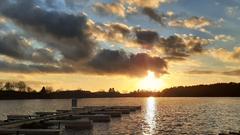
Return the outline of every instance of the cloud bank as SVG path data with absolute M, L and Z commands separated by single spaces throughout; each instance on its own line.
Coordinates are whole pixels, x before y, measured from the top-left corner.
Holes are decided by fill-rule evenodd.
M 132 76 L 142 76 L 146 74 L 148 70 L 154 71 L 159 76 L 167 73 L 168 65 L 168 61 L 184 60 L 193 55 L 203 53 L 213 41 L 228 41 L 232 37 L 225 35 L 216 35 L 213 39 L 203 38 L 189 34 L 176 34 L 168 36 L 163 36 L 158 31 L 151 29 L 147 29 L 142 26 L 130 26 L 129 24 L 121 22 L 98 22 L 90 18 L 84 13 L 76 12 L 74 7 L 79 1 L 72 1 L 26 0 L 22 1 L 2 0 L 0 4 L 0 56 L 5 58 L 0 60 L 0 70 L 4 72 L 30 72 L 62 73 L 77 72 L 96 74 L 118 74 Z M 170 2 L 163 0 L 153 0 L 149 1 L 141 0 L 121 0 L 111 3 L 95 3 L 92 7 L 94 11 L 101 15 L 116 15 L 122 18 L 127 18 L 128 14 L 133 14 L 140 11 L 140 14 L 148 16 L 149 18 L 165 27 L 177 27 L 204 31 L 208 27 L 212 25 L 212 21 L 203 17 L 194 17 L 179 19 L 174 12 L 163 13 L 159 13 L 157 9 L 163 4 Z M 122 48 L 118 49 L 109 47 L 112 44 L 120 44 Z M 14 30 L 3 31 L 11 26 Z M 235 54 L 231 57 L 235 58 L 239 55 Z M 104 49 L 100 44 L 107 46 Z M 7 24 L 8 27 L 1 28 Z M 128 51 L 131 49 L 136 49 L 133 51 Z M 58 9 L 62 6 L 62 10 Z M 142 51 L 136 51 L 137 49 Z
M 17 1 L 17 3 L 11 3 L 9 0 L 1 3 L 5 5 L 1 8 L 1 12 L 4 16 L 13 21 L 15 25 L 23 30 L 34 39 L 44 43 L 48 47 L 40 48 L 34 48 L 34 45 L 26 42 L 27 38 L 22 35 L 18 35 L 17 33 L 1 36 L 0 41 L 0 54 L 4 55 L 20 61 L 16 62 L 1 61 L 1 71 L 26 72 L 82 72 L 104 74 L 123 74 L 133 76 L 140 76 L 145 74 L 147 70 L 154 70 L 158 75 L 166 73 L 167 64 L 161 57 L 153 57 L 145 53 L 139 53 L 135 54 L 126 52 L 123 50 L 119 51 L 104 49 L 105 50 L 99 49 L 98 44 L 93 37 L 90 20 L 84 14 L 77 15 L 56 11 L 49 11 L 38 6 L 34 0 L 29 0 L 25 1 Z M 137 31 L 136 33 L 137 37 L 137 42 L 144 43 L 153 42 L 152 37 L 144 37 L 150 33 Z M 128 30 L 119 25 L 111 25 L 112 29 L 121 33 L 128 33 Z M 55 59 L 54 51 L 59 52 L 61 57 Z

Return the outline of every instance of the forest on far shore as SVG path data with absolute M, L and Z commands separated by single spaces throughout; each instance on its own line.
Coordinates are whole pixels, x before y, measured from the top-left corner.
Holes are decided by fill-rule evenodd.
M 220 83 L 205 85 L 183 86 L 168 88 L 161 91 L 136 90 L 128 93 L 121 93 L 114 88 L 110 88 L 104 91 L 105 90 L 94 92 L 89 91 L 91 90 L 81 90 L 83 89 L 75 90 L 55 90 L 51 87 L 47 86 L 45 87 L 43 86 L 41 90 L 35 90 L 30 87 L 23 81 L 17 82 L 0 82 L 0 100 L 9 99 L 57 99 L 80 98 L 93 98 L 116 97 L 147 97 L 151 96 L 160 97 L 240 97 L 240 83 Z

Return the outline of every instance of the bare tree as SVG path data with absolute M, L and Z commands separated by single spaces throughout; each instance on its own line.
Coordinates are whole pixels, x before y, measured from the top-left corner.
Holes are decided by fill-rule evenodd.
M 8 90 L 13 90 L 14 88 L 14 84 L 11 82 L 6 82 L 4 86 L 5 89 Z
M 49 86 L 46 87 L 46 92 L 49 93 L 53 92 L 53 87 Z
M 26 89 L 26 90 L 28 93 L 33 92 L 33 89 L 32 88 L 28 86 Z
M 0 82 L 0 90 L 3 90 L 4 84 L 3 82 Z
M 115 91 L 115 89 L 113 88 L 109 88 L 109 93 L 114 93 Z
M 15 86 L 20 92 L 25 92 L 27 88 L 27 86 L 25 82 L 21 81 L 20 81 L 16 83 Z

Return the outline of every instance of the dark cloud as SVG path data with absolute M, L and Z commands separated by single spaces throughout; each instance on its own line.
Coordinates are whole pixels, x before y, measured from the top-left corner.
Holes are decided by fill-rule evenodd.
M 59 12 L 55 10 L 47 10 L 35 3 L 35 0 L 28 0 L 20 1 L 20 0 L 15 3 L 10 3 L 5 1 L 1 1 L 0 11 L 3 16 L 13 21 L 16 26 L 21 28 L 26 34 L 26 35 L 46 44 L 46 48 L 39 49 L 35 49 L 30 45 L 24 43 L 20 36 L 7 35 L 0 38 L 0 53 L 15 59 L 16 60 L 24 60 L 31 61 L 31 64 L 25 64 L 17 62 L 11 63 L 5 61 L 1 61 L 1 71 L 32 72 L 87 72 L 103 74 L 121 74 L 135 76 L 145 75 L 148 70 L 154 71 L 156 74 L 161 75 L 167 72 L 167 60 L 182 60 L 195 53 L 199 53 L 203 51 L 203 46 L 207 44 L 201 40 L 202 39 L 191 36 L 186 37 L 176 36 L 172 36 L 165 38 L 160 36 L 156 31 L 129 26 L 119 23 L 103 24 L 99 24 L 87 18 L 87 15 L 77 14 L 72 14 L 65 12 Z M 100 40 L 106 42 L 119 42 L 127 45 L 132 44 L 145 49 L 156 49 L 161 50 L 160 57 L 151 57 L 149 54 L 141 53 L 134 54 L 126 52 L 122 50 L 99 50 L 96 41 Z M 165 15 L 160 15 L 154 10 L 150 8 L 144 8 L 143 12 L 151 18 L 159 23 L 163 23 Z M 54 57 L 53 51 L 59 52 L 64 57 L 58 62 Z M 55 3 L 51 1 L 47 1 L 49 5 L 53 8 Z M 112 10 L 116 10 L 113 4 Z M 147 7 L 151 7 L 154 5 L 146 6 Z
M 143 45 L 148 48 L 150 48 L 159 41 L 159 36 L 157 32 L 148 30 L 138 30 L 134 33 L 136 33 L 136 36 L 137 42 Z
M 23 45 L 19 45 L 19 43 L 16 36 L 14 35 L 7 35 L 9 36 L 0 37 L 0 53 L 6 55 L 16 58 L 23 58 L 23 53 L 26 49 L 27 52 L 27 46 Z
M 51 11 L 47 11 L 42 9 L 35 4 L 33 0 L 25 0 L 23 1 L 19 1 L 15 4 L 6 4 L 4 8 L 2 8 L 2 14 L 13 20 L 20 26 L 24 29 L 32 34 L 38 39 L 51 43 L 48 45 L 53 45 L 55 48 L 60 50 L 66 59 L 74 60 L 78 60 L 89 57 L 95 49 L 95 45 L 94 41 L 90 39 L 90 35 L 87 32 L 88 27 L 87 24 L 87 19 L 85 15 L 76 15 L 68 14 L 64 12 Z
M 44 64 L 34 63 L 48 58 L 49 54 L 43 49 L 34 50 L 30 47 L 20 42 L 19 38 L 10 36 L 7 38 L 2 40 L 2 54 L 9 56 L 16 59 L 26 59 L 31 56 L 35 56 L 35 58 L 31 57 L 33 64 L 28 65 L 16 63 L 1 62 L 2 67 L 1 71 L 32 72 L 68 72 L 89 71 L 97 73 L 124 74 L 126 75 L 137 76 L 145 74 L 148 69 L 154 71 L 159 75 L 166 72 L 167 65 L 165 61 L 158 57 L 150 57 L 149 55 L 141 53 L 137 54 L 127 54 L 126 52 L 122 51 L 103 50 L 99 52 L 94 56 L 94 51 L 96 48 L 96 44 L 90 37 L 88 19 L 83 15 L 73 15 L 62 12 L 50 11 L 43 10 L 39 7 L 31 0 L 27 0 L 25 1 L 19 1 L 15 4 L 7 4 L 1 11 L 3 15 L 11 19 L 20 27 L 37 39 L 44 42 L 53 49 L 59 50 L 64 57 L 60 64 Z M 145 30 L 143 31 L 134 29 L 136 36 L 136 42 L 143 44 L 152 44 L 158 39 L 158 34 L 150 31 Z M 118 24 L 107 26 L 109 29 L 109 35 L 118 32 L 125 36 L 133 32 L 131 29 L 126 26 Z M 87 58 L 84 62 L 78 62 L 78 61 Z M 12 49 L 17 47 L 17 50 Z
M 28 44 L 25 38 L 19 36 L 15 34 L 7 34 L 9 35 L 1 36 L 0 39 L 0 54 L 1 54 L 17 59 L 22 60 L 26 60 L 35 62 L 46 63 L 55 63 L 58 61 L 54 59 L 54 55 L 52 51 L 45 49 L 47 48 L 36 49 L 32 48 L 31 44 Z
M 65 73 L 69 72 L 73 72 L 73 69 L 71 67 L 65 66 L 57 67 L 59 66 L 49 65 L 33 64 L 14 63 L 12 63 L 0 60 L 0 71 L 7 72 L 12 72 L 29 73 L 50 73 L 48 72 L 55 73 L 61 73 L 61 72 Z
M 99 40 L 104 41 L 108 41 L 121 43 L 127 45 L 131 44 L 135 45 L 139 45 L 140 48 L 152 50 L 157 48 L 162 50 L 162 54 L 160 55 L 164 55 L 166 59 L 177 60 L 182 60 L 191 55 L 196 53 L 200 53 L 204 50 L 204 46 L 205 46 L 211 43 L 208 39 L 203 39 L 199 37 L 191 35 L 175 35 L 168 37 L 161 37 L 157 32 L 153 30 L 143 29 L 139 27 L 130 27 L 124 24 L 118 23 L 113 23 L 109 24 L 95 24 L 92 31 L 94 32 L 97 39 L 99 36 Z
M 162 25 L 165 26 L 165 23 L 166 15 L 162 14 L 158 14 L 155 10 L 156 9 L 150 8 L 145 7 L 144 9 L 143 7 L 143 14 L 147 15 L 148 17 Z
M 14 59 L 32 61 L 32 62 L 47 63 L 55 63 L 59 62 L 54 58 L 54 51 L 50 51 L 48 48 L 44 48 L 34 49 L 31 44 L 26 43 L 32 41 L 27 41 L 28 39 L 23 38 L 25 37 L 19 37 L 18 35 L 12 34 L 7 34 L 9 35 L 1 36 L 0 39 L 0 54 L 8 56 L 14 58 Z
M 160 42 L 161 42 L 160 45 L 163 48 L 167 55 L 181 57 L 187 57 L 188 55 L 188 49 L 186 49 L 186 45 L 181 38 L 180 38 L 176 36 L 171 36 L 167 38 L 162 38 Z
M 9 0 L 1 0 L 0 3 L 0 7 L 2 8 L 7 4 L 9 3 Z
M 162 13 L 158 13 L 156 9 L 147 7 L 145 7 L 144 9 L 143 7 L 142 13 L 147 16 L 154 21 L 162 25 L 163 26 L 173 27 L 178 28 L 182 28 L 198 30 L 202 32 L 208 33 L 210 32 L 206 30 L 206 26 L 207 27 L 211 26 L 215 24 L 218 25 L 217 21 L 216 23 L 215 23 L 208 19 L 207 18 L 194 16 L 187 18 L 178 18 L 181 16 L 180 14 L 176 15 L 171 11 L 172 12 Z
M 191 36 L 184 37 L 178 36 L 171 36 L 167 38 L 161 38 L 159 42 L 158 47 L 162 48 L 167 56 L 169 57 L 167 58 L 177 58 L 179 59 L 187 57 L 195 53 L 200 53 L 203 51 L 204 47 L 204 46 L 209 44 L 209 41 L 206 39 L 202 39 L 197 37 Z
M 145 49 L 150 49 L 156 44 L 158 44 L 160 38 L 157 32 L 152 30 L 143 29 L 139 27 L 131 27 L 121 23 L 112 23 L 110 24 L 97 24 L 93 26 L 92 27 L 92 32 L 95 33 L 95 37 L 98 38 L 99 36 L 99 40 L 109 41 L 122 43 L 127 45 L 130 44 L 137 44 L 141 47 Z
M 133 76 L 140 76 L 145 75 L 148 70 L 154 71 L 157 75 L 161 75 L 165 73 L 166 73 L 167 68 L 167 64 L 164 60 L 159 57 L 151 57 L 148 55 L 143 53 L 133 54 L 128 54 L 125 52 L 121 50 L 103 50 L 97 54 L 94 59 L 91 60 L 88 64 L 88 66 L 91 70 L 100 74 L 129 74 Z

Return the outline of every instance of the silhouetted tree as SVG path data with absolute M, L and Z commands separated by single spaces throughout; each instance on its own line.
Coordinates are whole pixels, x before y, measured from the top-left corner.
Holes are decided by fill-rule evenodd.
M 109 88 L 109 91 L 107 92 L 111 93 L 115 93 L 115 89 L 113 88 Z
M 53 88 L 51 86 L 47 86 L 45 90 L 46 90 L 47 93 L 49 93 L 53 92 Z
M 4 86 L 5 90 L 13 90 L 14 88 L 14 84 L 11 82 L 6 82 Z
M 32 88 L 28 86 L 26 89 L 26 90 L 28 93 L 33 92 L 33 89 Z
M 16 83 L 15 86 L 20 92 L 25 92 L 27 88 L 27 86 L 25 82 L 21 81 L 20 81 Z
M 4 84 L 3 82 L 0 82 L 0 90 L 3 90 Z
M 47 94 L 53 92 L 53 88 L 49 86 L 45 87 L 42 87 L 41 91 L 40 92 L 40 93 L 45 94 Z
M 46 93 L 46 88 L 44 87 L 43 86 L 40 92 L 42 94 L 46 94 L 47 92 Z

